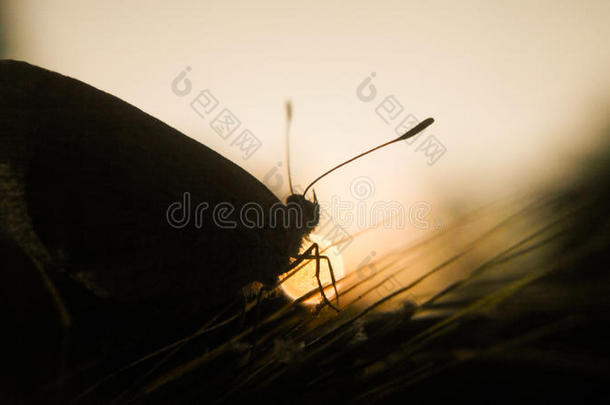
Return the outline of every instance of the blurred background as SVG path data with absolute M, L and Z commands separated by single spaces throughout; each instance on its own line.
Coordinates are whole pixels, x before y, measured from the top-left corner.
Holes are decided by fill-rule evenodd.
M 127 101 L 224 155 L 264 182 L 280 198 L 288 192 L 285 157 L 285 100 L 291 99 L 295 110 L 291 138 L 293 180 L 301 189 L 328 168 L 393 137 L 416 121 L 432 116 L 437 122 L 411 143 L 405 142 L 367 157 L 336 172 L 315 186 L 321 202 L 341 201 L 351 205 L 352 221 L 330 211 L 331 224 L 321 231 L 325 235 L 337 226 L 351 236 L 375 222 L 369 215 L 375 202 L 399 202 L 404 225 L 394 223 L 391 229 L 377 229 L 353 239 L 342 251 L 347 273 L 368 259 L 442 228 L 468 209 L 494 200 L 572 181 L 583 156 L 605 146 L 601 134 L 607 122 L 610 56 L 610 3 L 606 1 L 441 1 L 419 2 L 392 1 L 364 2 L 313 1 L 293 4 L 277 1 L 107 1 L 103 2 L 7 0 L 0 3 L 0 57 L 22 60 L 81 80 Z M 215 118 L 227 109 L 238 127 L 219 133 L 213 129 Z M 368 214 L 363 221 L 359 206 Z

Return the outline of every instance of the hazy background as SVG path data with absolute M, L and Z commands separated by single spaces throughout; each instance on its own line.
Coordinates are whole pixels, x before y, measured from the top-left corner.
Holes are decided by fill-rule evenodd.
M 11 0 L 2 2 L 0 25 L 2 57 L 23 60 L 81 80 L 120 97 L 224 155 L 261 180 L 284 158 L 284 99 L 293 99 L 292 161 L 294 182 L 303 186 L 331 166 L 394 136 L 393 127 L 380 120 L 374 110 L 386 96 L 392 95 L 405 107 L 397 122 L 410 113 L 421 120 L 432 115 L 437 121 L 417 142 L 432 134 L 447 150 L 433 166 L 416 144 L 402 144 L 368 157 L 320 182 L 315 189 L 321 201 L 335 195 L 346 201 L 355 201 L 349 187 L 355 177 L 367 176 L 375 190 L 365 202 L 394 200 L 403 204 L 406 213 L 419 200 L 430 205 L 428 233 L 449 219 L 458 199 L 475 204 L 569 178 L 576 157 L 601 146 L 600 131 L 606 124 L 610 86 L 610 1 L 513 1 L 509 2 L 453 1 L 410 2 L 406 1 L 311 1 L 294 4 L 278 1 L 239 2 L 175 1 L 109 1 L 100 2 Z M 208 126 L 213 116 L 202 120 L 188 104 L 203 89 L 209 89 L 220 103 L 214 114 L 228 107 L 248 129 L 263 142 L 261 148 L 246 161 L 231 139 L 223 140 Z M 370 250 L 382 251 L 427 232 L 407 223 L 403 231 L 376 230 L 344 250 L 347 268 L 357 265 Z M 187 97 L 179 97 L 171 91 L 171 81 L 189 65 L 193 90 Z M 356 87 L 373 71 L 377 98 L 366 104 L 356 96 Z M 272 187 L 279 197 L 288 191 L 285 180 L 282 188 Z M 354 224 L 345 228 L 352 234 L 360 228 Z

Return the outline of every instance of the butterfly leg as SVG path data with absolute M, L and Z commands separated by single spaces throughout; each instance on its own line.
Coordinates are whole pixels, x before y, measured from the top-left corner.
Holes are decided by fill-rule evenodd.
M 320 272 L 320 260 L 324 259 L 327 263 L 333 286 L 335 293 L 336 301 L 338 305 L 339 296 L 336 284 L 336 280 L 330 259 L 324 255 L 320 255 L 319 246 L 317 243 L 312 243 L 312 245 L 302 254 L 297 257 L 295 261 L 291 264 L 291 268 L 294 268 L 304 260 L 309 259 L 316 261 L 316 270 L 315 274 L 322 297 L 325 303 L 330 307 L 339 313 L 340 310 L 332 304 L 325 294 L 324 289 L 319 276 Z

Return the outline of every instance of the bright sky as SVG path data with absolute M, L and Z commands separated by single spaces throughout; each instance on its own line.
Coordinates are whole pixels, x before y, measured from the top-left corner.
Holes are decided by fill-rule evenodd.
M 395 136 L 392 128 L 409 113 L 420 119 L 432 116 L 438 121 L 412 145 L 400 145 L 371 156 L 337 173 L 315 187 L 320 200 L 330 200 L 330 196 L 354 202 L 350 187 L 354 178 L 366 175 L 375 192 L 366 202 L 396 200 L 408 209 L 419 201 L 429 202 L 432 216 L 447 209 L 446 202 L 453 198 L 489 198 L 509 194 L 524 186 L 535 187 L 540 180 L 565 176 L 570 167 L 569 157 L 594 147 L 607 117 L 610 88 L 610 1 L 376 1 L 312 1 L 295 4 L 279 1 L 129 1 L 107 0 L 103 2 L 14 0 L 5 2 L 4 17 L 7 47 L 5 57 L 23 60 L 72 76 L 116 95 L 225 155 L 261 180 L 284 158 L 284 99 L 291 98 L 294 104 L 292 143 L 293 179 L 302 186 L 335 164 Z M 214 114 L 227 107 L 242 123 L 237 133 L 247 127 L 263 144 L 247 161 L 231 138 L 224 140 L 209 127 L 213 116 L 202 119 L 188 105 L 205 88 L 220 102 Z M 386 124 L 374 111 L 384 98 L 392 95 L 404 108 L 392 124 Z M 415 150 L 432 134 L 447 150 L 431 167 L 423 150 Z M 190 66 L 191 93 L 183 98 L 172 93 L 171 82 L 186 66 Z M 356 96 L 356 87 L 373 72 L 377 98 L 365 103 Z M 379 250 L 397 242 L 387 238 L 377 238 Z M 421 231 L 407 225 L 408 238 Z M 361 254 L 350 256 L 352 265 L 360 260 Z M 288 190 L 284 188 L 272 190 L 281 196 Z

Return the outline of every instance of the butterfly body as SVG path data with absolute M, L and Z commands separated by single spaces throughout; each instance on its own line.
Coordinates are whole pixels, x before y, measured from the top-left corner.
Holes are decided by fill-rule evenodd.
M 178 318 L 220 305 L 240 292 L 241 287 L 254 281 L 272 285 L 289 264 L 290 257 L 298 254 L 303 239 L 317 223 L 308 200 L 309 217 L 303 220 L 310 225 L 268 221 L 273 212 L 286 217 L 286 207 L 259 181 L 237 165 L 205 146 L 123 101 L 77 80 L 21 62 L 1 61 L 0 66 L 0 181 L 10 193 L 5 193 L 2 232 L 14 239 L 49 272 L 60 272 L 102 299 L 145 307 L 162 314 Z M 245 206 L 254 204 L 264 216 L 254 226 L 240 217 Z M 219 216 L 215 209 L 220 206 L 233 210 L 228 217 Z

